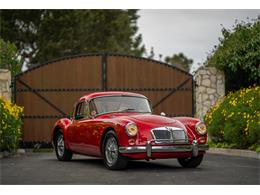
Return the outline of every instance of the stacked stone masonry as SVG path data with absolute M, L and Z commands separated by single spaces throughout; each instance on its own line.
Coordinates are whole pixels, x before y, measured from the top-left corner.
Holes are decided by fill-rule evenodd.
M 1 97 L 7 100 L 11 101 L 11 91 L 10 87 L 11 83 L 11 74 L 9 70 L 4 69 L 0 69 L 0 97 Z
M 201 67 L 196 71 L 195 75 L 196 89 L 195 87 L 196 105 L 196 117 L 200 118 L 202 120 L 205 115 L 210 108 L 215 104 L 217 100 L 225 95 L 225 81 L 224 72 L 220 71 L 213 67 Z

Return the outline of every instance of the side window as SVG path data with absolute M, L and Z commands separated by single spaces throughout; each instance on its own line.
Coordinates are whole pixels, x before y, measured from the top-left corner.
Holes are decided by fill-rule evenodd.
M 84 105 L 85 109 L 84 114 L 86 118 L 90 118 L 90 112 L 89 107 L 89 103 L 85 102 L 84 101 L 85 105 L 84 103 L 85 107 Z
M 97 110 L 93 101 L 92 99 L 89 103 L 89 115 L 91 118 L 96 116 L 96 114 L 98 114 L 96 110 Z
M 75 119 L 77 120 L 85 118 L 89 118 L 89 107 L 87 103 L 85 102 L 80 102 L 76 107 L 75 115 Z

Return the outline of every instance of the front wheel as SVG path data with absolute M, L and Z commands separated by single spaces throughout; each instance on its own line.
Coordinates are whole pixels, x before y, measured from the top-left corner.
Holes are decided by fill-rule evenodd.
M 127 164 L 127 159 L 124 157 L 120 155 L 119 150 L 118 144 L 117 137 L 114 131 L 110 131 L 106 133 L 103 144 L 103 153 L 104 163 L 107 168 L 113 170 L 117 170 L 126 168 Z
M 194 157 L 182 158 L 178 158 L 178 161 L 181 166 L 187 168 L 194 168 L 198 167 L 201 163 L 203 159 L 203 156 L 205 155 L 201 155 Z
M 68 161 L 72 159 L 72 157 L 73 153 L 69 150 L 66 147 L 64 141 L 64 137 L 61 131 L 59 131 L 56 133 L 55 140 L 55 149 L 56 155 L 58 160 L 63 161 Z

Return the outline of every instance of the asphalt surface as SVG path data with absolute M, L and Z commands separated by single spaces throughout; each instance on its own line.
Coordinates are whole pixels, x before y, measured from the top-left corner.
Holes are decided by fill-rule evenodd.
M 110 171 L 105 168 L 101 159 L 76 155 L 71 162 L 61 162 L 57 160 L 54 153 L 31 153 L 20 156 L 9 158 L 0 159 L 1 170 L 0 175 L 0 184 L 105 184 L 171 184 L 224 184 L 260 184 L 260 160 L 249 158 L 235 157 L 220 155 L 206 154 L 200 167 L 193 169 L 185 169 L 180 166 L 176 159 L 168 159 L 148 161 L 131 161 L 128 166 L 128 169 L 121 171 Z

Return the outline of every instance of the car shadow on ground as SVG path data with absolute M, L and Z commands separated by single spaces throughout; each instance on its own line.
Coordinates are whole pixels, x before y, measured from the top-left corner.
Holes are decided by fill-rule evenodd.
M 150 170 L 159 170 L 157 169 L 164 170 L 170 170 L 168 169 L 172 170 L 175 169 L 177 170 L 182 168 L 175 165 L 161 164 L 160 161 L 155 161 L 157 162 L 153 161 L 129 161 L 128 165 L 128 169 L 133 169 Z
M 170 171 L 178 172 L 180 171 L 189 172 L 193 171 L 193 173 L 195 169 L 185 168 L 179 166 L 177 162 L 175 164 L 174 159 L 170 159 L 168 160 L 167 161 L 167 165 L 163 160 L 159 160 L 143 161 L 135 160 L 129 161 L 127 169 L 132 170 L 130 171 L 136 170 L 151 171 L 155 171 L 160 170 L 160 172 L 172 172 Z M 199 168 L 196 168 L 196 171 L 201 171 L 202 169 L 198 167 Z
M 148 161 L 142 160 L 129 160 L 126 170 L 132 170 L 130 171 L 137 170 L 149 171 L 158 170 L 165 172 L 170 171 L 186 171 L 184 172 L 194 171 L 194 169 L 186 168 L 184 168 L 178 165 L 176 161 L 175 163 L 173 158 L 172 160 L 172 164 L 169 164 L 170 160 L 167 161 L 167 165 L 165 162 L 160 162 L 160 160 L 155 160 L 157 161 L 152 160 Z M 101 168 L 102 169 L 106 169 L 102 159 L 100 158 L 95 158 L 89 157 L 91 158 L 88 158 L 72 159 L 73 160 L 66 162 L 71 164 L 76 164 L 85 165 L 89 167 L 90 166 L 97 169 Z M 199 167 L 195 169 L 197 170 L 195 171 L 199 171 L 203 170 Z M 52 160 L 56 160 L 57 161 L 56 159 L 52 159 Z

